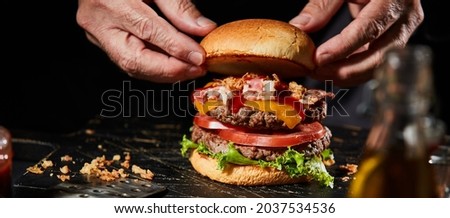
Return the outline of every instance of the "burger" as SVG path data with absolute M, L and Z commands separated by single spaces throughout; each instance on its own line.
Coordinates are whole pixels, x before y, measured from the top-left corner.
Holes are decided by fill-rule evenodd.
M 313 55 L 315 48 L 313 41 L 302 30 L 282 21 L 266 19 L 247 19 L 228 23 L 218 27 L 204 38 L 200 43 L 207 53 L 205 67 L 218 76 L 203 87 L 195 89 L 191 99 L 197 111 L 189 135 L 185 135 L 181 141 L 181 154 L 188 158 L 193 168 L 202 175 L 219 182 L 245 186 L 290 184 L 304 182 L 316 182 L 332 188 L 334 178 L 328 173 L 326 164 L 333 163 L 333 156 L 329 146 L 332 135 L 330 130 L 320 122 L 326 117 L 327 99 L 335 97 L 332 93 L 317 89 L 309 89 L 294 81 L 286 82 L 296 77 L 307 76 L 314 68 Z

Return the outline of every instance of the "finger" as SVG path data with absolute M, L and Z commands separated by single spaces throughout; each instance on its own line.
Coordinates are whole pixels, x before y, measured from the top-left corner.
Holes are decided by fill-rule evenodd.
M 354 57 L 353 59 L 342 61 L 340 61 L 317 68 L 315 73 L 311 75 L 311 77 L 320 81 L 331 80 L 338 86 L 343 87 L 349 87 L 356 86 L 373 78 L 373 67 L 379 62 L 368 62 L 371 60 L 367 60 L 361 61 L 364 57 Z
M 370 49 L 375 50 L 380 50 L 384 52 L 393 47 L 400 48 L 405 47 L 410 38 L 418 26 L 423 22 L 424 18 L 424 13 L 422 8 L 420 4 L 416 4 L 411 6 L 411 13 L 406 13 L 400 17 L 398 21 L 393 25 L 382 35 L 374 41 L 370 43 Z
M 179 81 L 183 81 L 196 78 L 205 75 L 206 70 L 201 67 L 189 64 L 173 57 L 166 56 L 158 52 L 155 52 L 151 50 L 143 50 L 138 59 L 136 59 L 136 66 L 133 71 L 128 71 L 130 76 L 140 79 L 142 79 L 159 83 L 171 83 Z
M 347 2 L 361 5 L 365 5 L 369 3 L 371 0 L 347 0 Z
M 87 38 L 90 42 L 99 47 L 101 47 L 100 43 L 95 37 L 95 36 L 88 32 L 85 32 Z
M 121 26 L 126 31 L 128 31 L 143 40 L 158 47 L 169 55 L 195 65 L 200 66 L 204 61 L 205 53 L 202 47 L 190 37 L 180 32 L 165 20 L 157 15 L 151 8 L 146 5 L 143 7 L 131 7 L 125 5 L 123 10 L 125 14 L 122 17 L 126 19 L 125 21 L 120 21 L 116 24 Z M 145 3 L 141 2 L 139 3 L 143 4 Z
M 290 20 L 289 23 L 300 28 L 301 29 L 307 32 L 313 32 L 318 30 L 325 26 L 340 8 L 344 1 L 342 0 L 310 0 L 302 10 L 299 15 Z
M 318 67 L 312 77 L 318 80 L 333 80 L 338 86 L 353 86 L 369 80 L 373 77 L 373 72 L 383 61 L 383 54 L 388 50 L 394 47 L 404 47 L 417 26 L 423 21 L 423 16 L 422 9 L 418 8 L 416 13 L 412 13 L 403 17 L 379 38 L 370 44 L 370 48 L 367 44 L 360 48 L 356 52 L 345 59 L 328 64 L 321 67 Z
M 157 57 L 162 55 L 161 53 L 153 52 L 148 50 L 149 54 L 144 54 L 142 55 L 155 61 L 160 60 L 166 63 L 164 69 L 159 66 L 152 66 L 147 64 L 143 62 L 142 66 L 146 66 L 138 72 L 128 72 L 128 76 L 138 79 L 150 81 L 157 83 L 171 83 L 193 79 L 200 77 L 205 75 L 206 70 L 201 67 L 193 65 L 188 64 L 172 57 Z M 158 69 L 160 71 L 155 71 L 154 69 Z
M 205 74 L 205 70 L 201 67 L 184 62 L 176 58 L 148 49 L 144 43 L 138 38 L 126 32 L 117 29 L 116 32 L 110 32 L 107 34 L 115 34 L 114 40 L 105 41 L 102 45 L 105 49 L 112 60 L 123 70 L 133 77 L 160 83 L 164 83 L 180 81 L 196 78 Z
M 349 11 L 353 18 L 357 17 L 357 16 L 361 11 L 363 9 L 364 5 L 360 4 L 357 4 L 349 2 L 348 5 Z
M 365 44 L 370 42 L 376 39 L 380 36 L 394 23 L 398 20 L 401 14 L 401 9 L 393 4 L 382 1 L 372 1 L 366 5 L 353 21 L 337 35 L 327 41 L 318 47 L 316 53 L 316 61 L 319 66 L 339 60 L 346 57 Z M 381 10 L 384 13 L 380 13 Z
M 181 30 L 187 33 L 199 36 L 203 36 L 210 32 L 216 27 L 216 23 L 205 17 L 199 12 L 193 3 L 189 0 L 175 0 L 171 1 L 163 0 L 157 0 L 153 1 L 158 5 L 159 8 L 164 14 L 171 22 L 175 26 Z

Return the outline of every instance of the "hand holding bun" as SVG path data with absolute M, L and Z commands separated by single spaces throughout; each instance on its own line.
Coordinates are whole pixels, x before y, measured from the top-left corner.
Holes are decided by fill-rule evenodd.
M 206 51 L 206 67 L 209 71 L 229 75 L 242 75 L 247 72 L 255 72 L 267 74 L 277 73 L 277 75 L 283 78 L 292 78 L 308 75 L 315 67 L 313 57 L 315 49 L 314 43 L 308 35 L 300 29 L 282 21 L 266 19 L 246 19 L 232 22 L 222 25 L 211 32 L 202 40 L 200 44 Z

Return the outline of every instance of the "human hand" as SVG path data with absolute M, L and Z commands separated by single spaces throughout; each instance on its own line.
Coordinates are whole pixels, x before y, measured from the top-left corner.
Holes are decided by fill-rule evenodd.
M 338 34 L 317 47 L 315 58 L 318 67 L 312 77 L 319 80 L 333 80 L 334 83 L 341 86 L 353 86 L 369 80 L 373 77 L 373 70 L 382 62 L 384 54 L 387 50 L 393 47 L 404 47 L 416 28 L 422 23 L 424 16 L 420 0 L 386 0 L 380 1 L 372 0 L 348 0 L 349 9 L 355 19 Z M 293 18 L 290 23 L 302 29 L 307 32 L 313 32 L 325 26 L 339 9 L 345 1 L 343 0 L 310 0 L 309 2 L 297 17 Z
M 205 71 L 200 65 L 204 62 L 205 53 L 202 47 L 194 40 L 186 34 L 204 36 L 216 27 L 215 23 L 204 17 L 189 0 L 151 0 L 169 20 L 167 21 L 161 17 L 148 5 L 151 1 L 133 0 L 78 0 L 77 22 L 86 32 L 87 38 L 93 43 L 105 51 L 112 61 L 132 77 L 157 82 L 173 82 L 191 79 L 204 75 Z

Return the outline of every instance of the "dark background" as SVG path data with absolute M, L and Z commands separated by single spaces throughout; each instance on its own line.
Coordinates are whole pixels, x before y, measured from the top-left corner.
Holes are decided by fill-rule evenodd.
M 172 84 L 158 84 L 132 79 L 118 69 L 101 50 L 87 41 L 83 31 L 77 24 L 75 18 L 77 7 L 77 1 L 50 0 L 46 1 L 24 1 L 2 0 L 2 34 L 3 42 L 2 69 L 0 80 L 0 124 L 12 130 L 23 130 L 58 133 L 68 133 L 83 127 L 89 119 L 98 115 L 105 106 L 102 102 L 102 94 L 108 90 L 123 90 L 123 81 L 129 81 L 133 90 L 154 90 L 156 96 L 161 96 L 164 90 L 172 90 Z M 435 86 L 438 99 L 435 110 L 438 117 L 449 122 L 448 107 L 442 103 L 449 99 L 446 93 L 447 81 L 443 79 L 450 69 L 446 60 L 449 42 L 449 30 L 444 21 L 449 19 L 444 17 L 444 1 L 422 1 L 425 12 L 425 21 L 410 40 L 411 44 L 426 44 L 432 47 L 435 55 L 433 67 L 435 75 Z M 197 0 L 199 9 L 207 16 L 220 24 L 236 19 L 262 17 L 279 19 L 288 21 L 298 13 L 302 5 L 301 1 L 260 1 L 252 0 L 219 1 Z M 360 86 L 351 90 L 342 101 L 349 113 L 348 117 L 331 116 L 327 122 L 338 124 L 368 125 L 370 118 L 359 115 L 356 111 L 357 106 L 363 99 Z M 319 44 L 339 31 L 344 26 L 336 21 L 348 22 L 350 18 L 344 9 L 325 30 L 311 34 L 316 43 Z M 197 79 L 195 86 L 199 86 L 215 75 L 210 74 L 204 78 Z M 175 90 L 174 95 L 189 96 L 189 90 Z M 321 85 L 315 81 L 306 80 L 307 85 Z M 145 102 L 137 97 L 132 102 L 141 104 Z M 161 102 L 157 97 L 146 100 Z M 128 95 L 132 96 L 137 92 L 130 91 Z M 171 113 L 169 117 L 174 115 L 172 110 L 165 108 Z M 180 85 L 186 88 L 188 81 Z M 258 11 L 254 8 L 258 3 Z

